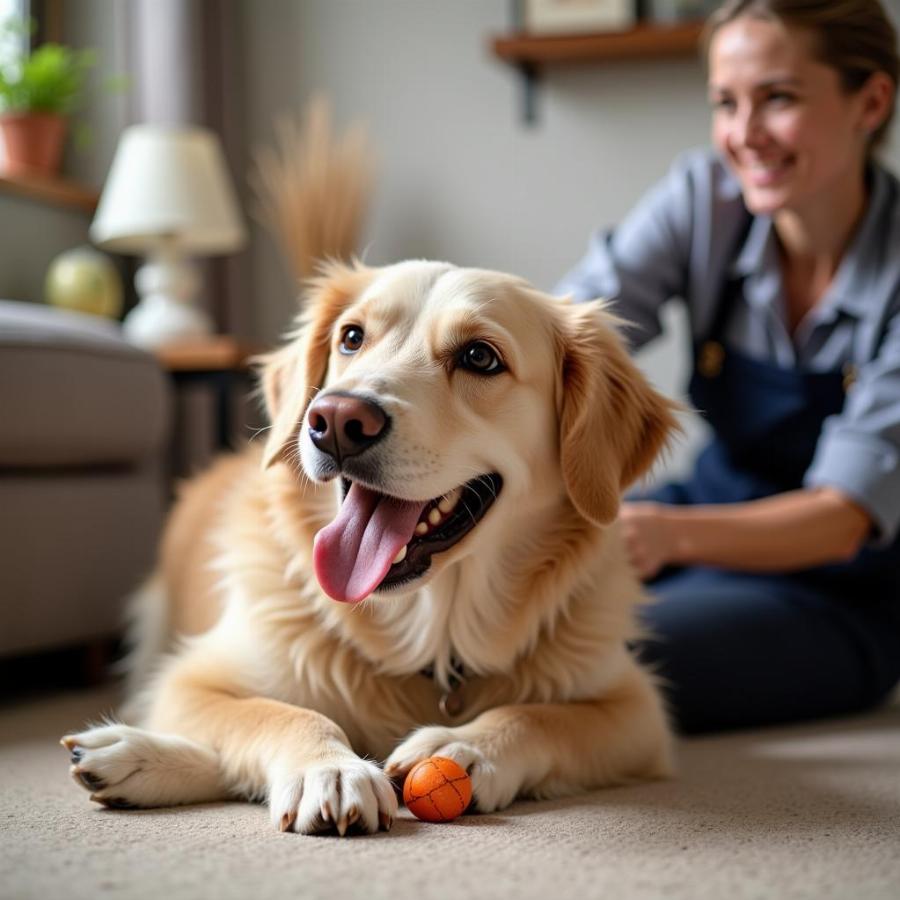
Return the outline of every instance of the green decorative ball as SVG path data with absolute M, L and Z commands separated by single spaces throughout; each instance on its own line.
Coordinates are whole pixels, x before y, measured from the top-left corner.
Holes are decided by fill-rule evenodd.
M 79 312 L 117 319 L 121 315 L 123 306 L 123 285 L 117 269 L 108 257 L 90 247 L 80 247 L 62 253 L 53 260 L 48 269 L 45 281 L 45 298 L 48 303 L 57 307 Z

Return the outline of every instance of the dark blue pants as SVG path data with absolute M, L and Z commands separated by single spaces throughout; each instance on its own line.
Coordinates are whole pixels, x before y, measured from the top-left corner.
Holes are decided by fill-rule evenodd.
M 755 726 L 851 713 L 871 707 L 883 700 L 900 678 L 900 627 L 890 607 L 828 597 L 799 580 L 784 576 L 758 576 L 704 568 L 688 568 L 666 573 L 647 586 L 657 602 L 645 608 L 641 616 L 653 636 L 639 643 L 638 654 L 663 680 L 663 687 L 676 728 L 686 733 Z

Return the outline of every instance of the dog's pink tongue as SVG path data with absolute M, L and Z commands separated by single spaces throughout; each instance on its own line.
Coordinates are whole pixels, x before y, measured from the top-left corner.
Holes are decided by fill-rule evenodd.
M 390 498 L 353 483 L 334 521 L 317 533 L 314 545 L 314 565 L 316 576 L 322 589 L 336 601 L 355 603 L 370 595 L 387 574 L 397 554 L 410 540 L 425 504 Z

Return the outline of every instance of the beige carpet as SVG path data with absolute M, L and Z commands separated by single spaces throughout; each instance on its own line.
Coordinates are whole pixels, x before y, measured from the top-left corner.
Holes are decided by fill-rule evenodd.
M 677 781 L 604 791 L 559 802 L 520 803 L 499 815 L 469 816 L 449 825 L 423 825 L 403 812 L 390 834 L 357 838 L 305 837 L 273 833 L 264 808 L 241 804 L 131 812 L 100 810 L 68 779 L 68 756 L 57 743 L 59 736 L 111 704 L 111 694 L 93 692 L 8 705 L 0 709 L 0 898 L 164 898 L 228 898 L 445 900 L 483 898 L 562 900 L 657 898 L 736 900 L 743 898 L 803 898 L 855 900 L 900 898 L 900 709 L 896 706 L 872 715 L 829 723 L 683 741 L 680 752 L 681 774 Z

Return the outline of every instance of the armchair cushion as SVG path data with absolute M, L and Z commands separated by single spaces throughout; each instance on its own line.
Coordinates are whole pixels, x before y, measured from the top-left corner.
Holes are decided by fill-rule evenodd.
M 167 499 L 167 456 L 171 389 L 167 377 L 152 356 L 126 343 L 117 324 L 37 305 L 0 301 L 0 610 L 0 656 L 82 643 L 115 634 L 121 627 L 124 600 L 152 566 Z
M 98 318 L 29 303 L 0 301 L 0 408 L 3 420 L 0 429 L 0 467 L 26 468 L 131 464 L 159 453 L 168 434 L 169 398 L 165 375 L 152 356 L 137 349 L 123 339 L 118 325 Z

